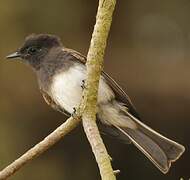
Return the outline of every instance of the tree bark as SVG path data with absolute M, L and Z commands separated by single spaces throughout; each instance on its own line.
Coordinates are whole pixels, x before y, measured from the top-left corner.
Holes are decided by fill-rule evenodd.
M 102 69 L 103 59 L 106 46 L 107 39 L 109 32 L 112 20 L 112 16 L 114 9 L 116 1 L 114 0 L 100 0 L 97 13 L 96 22 L 92 36 L 91 42 L 87 57 L 87 64 L 86 62 L 87 70 L 87 74 L 86 89 L 84 90 L 85 104 L 84 110 L 82 114 L 82 117 L 84 130 L 90 143 L 98 165 L 102 179 L 103 180 L 115 180 L 116 178 L 110 162 L 110 157 L 107 152 L 106 148 L 102 140 L 96 124 L 97 102 L 97 98 L 99 83 L 100 76 Z

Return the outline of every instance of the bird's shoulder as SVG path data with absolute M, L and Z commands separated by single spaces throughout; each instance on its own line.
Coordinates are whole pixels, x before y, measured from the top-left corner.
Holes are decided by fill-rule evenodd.
M 78 61 L 83 64 L 87 63 L 86 62 L 86 56 L 85 56 L 82 54 L 72 49 L 67 48 L 63 48 L 62 51 L 65 53 L 70 55 Z

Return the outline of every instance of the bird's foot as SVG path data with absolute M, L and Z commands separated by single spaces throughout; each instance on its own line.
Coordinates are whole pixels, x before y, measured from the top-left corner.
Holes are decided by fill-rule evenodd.
M 77 111 L 75 107 L 73 107 L 73 111 L 71 115 L 74 119 L 77 115 L 76 112 Z
M 82 80 L 81 88 L 84 89 L 86 88 L 85 84 L 85 80 Z

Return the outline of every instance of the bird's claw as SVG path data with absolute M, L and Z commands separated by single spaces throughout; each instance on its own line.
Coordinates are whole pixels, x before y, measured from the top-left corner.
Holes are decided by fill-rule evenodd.
M 76 109 L 77 108 L 73 107 L 73 111 L 71 115 L 74 119 L 76 116 Z
M 85 84 L 85 80 L 82 80 L 81 88 L 84 89 L 86 88 Z

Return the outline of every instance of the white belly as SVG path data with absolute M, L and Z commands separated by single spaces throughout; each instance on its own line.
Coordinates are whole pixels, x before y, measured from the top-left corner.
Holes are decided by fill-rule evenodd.
M 56 75 L 53 79 L 50 91 L 52 97 L 54 101 L 70 113 L 73 113 L 73 108 L 77 108 L 80 103 L 82 95 L 82 91 L 81 84 L 82 86 L 82 81 L 86 79 L 86 70 L 84 65 L 80 64 L 77 64 L 71 67 L 65 72 L 61 72 Z M 102 77 L 101 77 L 99 86 L 98 99 L 98 103 L 102 102 L 106 102 L 114 97 L 114 94 L 110 87 L 106 84 Z

